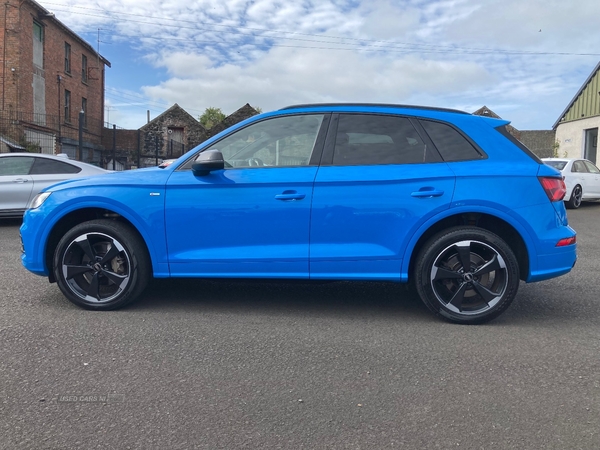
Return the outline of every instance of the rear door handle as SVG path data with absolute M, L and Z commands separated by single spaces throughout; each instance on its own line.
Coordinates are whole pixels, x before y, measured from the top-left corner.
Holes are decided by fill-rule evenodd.
M 443 195 L 445 191 L 438 190 L 431 187 L 424 187 L 426 188 L 422 188 L 418 191 L 410 193 L 412 197 L 420 198 L 424 198 L 439 197 Z
M 288 201 L 292 201 L 304 199 L 306 195 L 293 190 L 287 190 L 283 192 L 283 193 L 275 195 L 275 199 L 277 200 Z

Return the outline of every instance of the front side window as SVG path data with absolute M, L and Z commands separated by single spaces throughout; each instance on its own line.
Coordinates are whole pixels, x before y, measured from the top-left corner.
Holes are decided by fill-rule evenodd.
M 71 120 L 71 93 L 69 90 L 65 90 L 64 107 L 64 118 L 66 122 L 70 122 Z
M 65 42 L 65 54 L 64 69 L 65 73 L 70 74 L 71 72 L 71 46 L 70 44 Z
M 25 156 L 12 156 L 10 157 L 0 158 L 0 176 L 28 175 L 31 167 L 33 163 L 33 158 Z
M 375 165 L 421 163 L 434 161 L 437 155 L 427 151 L 427 147 L 408 118 L 403 117 L 361 114 L 341 114 L 339 120 L 336 137 L 333 160 L 333 165 Z
M 275 166 L 276 167 L 308 166 L 324 116 L 320 115 L 302 115 L 300 116 L 288 116 L 265 120 L 249 126 L 212 145 L 209 149 L 218 149 L 223 155 L 226 168 Z

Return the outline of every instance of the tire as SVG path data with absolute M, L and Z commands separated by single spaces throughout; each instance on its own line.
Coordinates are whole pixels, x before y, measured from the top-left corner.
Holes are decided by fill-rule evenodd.
M 573 189 L 569 200 L 565 202 L 567 208 L 572 209 L 576 209 L 580 207 L 582 201 L 583 193 L 582 189 L 580 185 L 576 185 Z
M 490 321 L 506 310 L 516 296 L 519 285 L 519 271 L 518 262 L 510 247 L 498 236 L 486 230 L 473 227 L 454 227 L 437 234 L 427 242 L 417 256 L 414 275 L 416 289 L 421 299 L 431 311 L 449 321 L 462 324 L 477 324 Z M 468 263 L 468 271 L 463 270 Z
M 60 289 L 70 302 L 86 309 L 97 310 L 113 310 L 124 306 L 135 300 L 143 291 L 151 278 L 151 266 L 147 249 L 141 237 L 127 225 L 111 220 L 92 220 L 78 225 L 67 232 L 59 242 L 54 254 L 54 274 Z

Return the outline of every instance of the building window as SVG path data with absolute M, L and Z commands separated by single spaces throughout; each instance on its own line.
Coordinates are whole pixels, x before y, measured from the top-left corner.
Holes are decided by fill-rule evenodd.
M 81 109 L 83 112 L 84 113 L 83 118 L 83 127 L 86 128 L 87 128 L 87 99 L 82 97 L 82 104 Z
M 82 55 L 82 69 L 81 73 L 82 81 L 83 83 L 87 83 L 88 79 L 88 66 L 87 57 L 86 55 Z
M 33 22 L 33 63 L 38 67 L 43 69 L 43 28 L 38 22 Z
M 71 122 L 71 93 L 69 90 L 65 90 L 64 103 L 64 116 L 65 122 Z
M 65 60 L 64 69 L 65 73 L 70 74 L 71 72 L 71 45 L 65 42 Z

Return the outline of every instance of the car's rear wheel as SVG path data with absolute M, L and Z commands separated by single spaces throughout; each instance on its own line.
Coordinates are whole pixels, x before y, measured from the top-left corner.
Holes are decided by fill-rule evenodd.
M 77 225 L 63 236 L 56 249 L 54 256 L 54 274 L 60 289 L 71 302 L 86 309 L 109 310 L 119 308 L 131 302 L 142 293 L 151 276 L 150 260 L 144 243 L 138 234 L 125 224 L 109 220 L 94 220 Z
M 493 319 L 499 315 L 510 305 L 517 293 L 519 282 L 519 271 L 518 262 L 511 249 L 500 237 L 486 230 L 472 227 L 456 227 L 444 231 L 434 236 L 425 244 L 417 257 L 415 268 L 415 286 L 420 297 L 430 310 L 448 320 L 456 323 L 469 324 L 483 323 Z
M 583 193 L 582 188 L 580 185 L 576 185 L 573 189 L 570 198 L 566 203 L 566 206 L 570 209 L 576 209 L 580 207 L 582 202 Z

